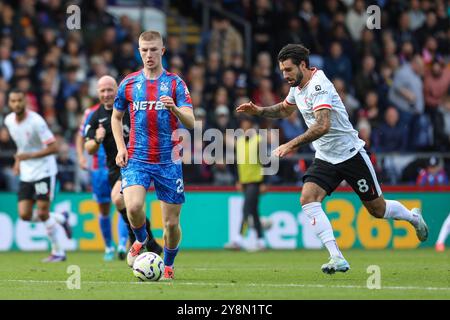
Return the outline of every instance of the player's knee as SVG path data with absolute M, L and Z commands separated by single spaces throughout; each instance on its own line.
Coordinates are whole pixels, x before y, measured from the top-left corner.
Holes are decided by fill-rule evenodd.
M 302 206 L 303 206 L 310 203 L 315 202 L 321 202 L 321 199 L 319 197 L 312 194 L 302 194 L 300 198 L 300 202 Z
M 169 219 L 166 219 L 164 222 L 164 226 L 165 230 L 172 231 L 174 231 L 178 229 L 179 227 L 179 219 L 173 218 Z
M 133 202 L 129 204 L 128 203 L 126 207 L 127 211 L 128 212 L 133 215 L 142 212 L 143 206 L 141 203 L 135 202 Z
M 380 219 L 384 218 L 385 212 L 385 210 L 380 206 L 366 206 L 366 208 L 371 215 L 376 218 Z
M 123 208 L 124 207 L 124 203 L 123 198 L 120 194 L 115 194 L 114 196 L 113 194 L 111 199 L 114 205 L 119 208 Z

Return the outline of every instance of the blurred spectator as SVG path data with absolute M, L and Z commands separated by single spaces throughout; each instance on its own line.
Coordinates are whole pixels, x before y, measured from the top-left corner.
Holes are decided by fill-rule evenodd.
M 80 90 L 81 84 L 77 79 L 77 75 L 78 67 L 74 66 L 69 66 L 66 70 L 65 74 L 61 82 L 59 94 L 58 103 L 56 104 L 56 108 L 63 109 L 65 102 L 70 96 L 74 96 L 78 94 L 79 90 Z
M 428 36 L 434 36 L 438 34 L 439 30 L 437 23 L 437 18 L 436 13 L 431 10 L 427 12 L 426 17 L 425 23 L 422 27 L 417 30 L 415 34 L 419 44 L 422 48 L 425 42 L 425 41 Z
M 324 63 L 324 71 L 328 78 L 332 79 L 337 77 L 343 79 L 346 83 L 350 83 L 352 79 L 352 68 L 351 63 L 348 57 L 342 54 L 342 49 L 341 45 L 337 42 L 332 42 L 330 49 L 330 55 L 325 58 Z
M 425 23 L 426 17 L 424 12 L 420 7 L 420 1 L 418 0 L 411 0 L 410 3 L 410 8 L 408 12 L 410 25 L 409 24 L 410 30 L 415 31 L 419 28 Z
M 370 150 L 372 146 L 371 143 L 372 139 L 371 138 L 372 132 L 372 128 L 368 120 L 364 118 L 360 118 L 362 119 L 359 119 L 357 124 L 356 127 L 359 134 L 358 134 L 360 139 L 362 139 L 365 143 L 365 149 Z
M 424 64 L 428 67 L 436 60 L 442 59 L 441 55 L 438 52 L 438 44 L 436 38 L 430 36 L 428 37 L 427 37 L 426 41 L 421 53 L 424 61 Z
M 416 184 L 419 186 L 431 186 L 444 185 L 448 185 L 449 180 L 447 175 L 445 171 L 439 163 L 439 160 L 435 157 L 431 157 L 429 161 L 428 165 L 425 169 L 421 169 L 417 178 Z
M 26 103 L 28 108 L 33 111 L 37 112 L 39 111 L 39 107 L 38 100 L 36 95 L 33 91 L 31 83 L 30 78 L 29 78 L 25 76 L 22 76 L 16 79 L 16 81 L 15 86 L 20 90 L 23 92 L 26 92 Z
M 287 23 L 287 30 L 281 29 L 279 32 L 278 42 L 279 44 L 278 46 L 280 49 L 285 45 L 289 43 L 295 43 L 302 44 L 308 48 L 310 48 L 312 43 L 312 39 L 307 29 L 305 31 L 300 18 L 295 16 L 291 16 Z
M 0 44 L 0 73 L 2 76 L 6 81 L 10 81 L 14 74 L 14 67 L 11 58 L 11 48 L 10 48 L 3 44 Z
M 320 24 L 324 27 L 325 31 L 325 32 L 329 32 L 331 29 L 334 16 L 335 17 L 340 13 L 345 12 L 345 7 L 343 3 L 337 0 L 327 0 L 325 3 L 325 7 L 321 10 L 319 16 L 320 20 Z
M 69 154 L 70 150 L 69 146 L 65 143 L 59 146 L 59 151 L 57 159 L 58 172 L 57 177 L 58 183 L 59 181 L 60 190 L 64 192 L 75 192 L 75 173 L 76 169 L 75 162 L 70 158 Z
M 220 54 L 217 52 L 211 52 L 208 56 L 206 68 L 205 73 L 205 88 L 204 88 L 206 95 L 205 99 L 209 100 L 210 97 L 208 93 L 215 91 L 219 85 L 219 82 L 221 78 L 222 70 L 220 63 Z
M 5 91 L 0 90 L 0 124 L 3 124 L 4 119 L 9 112 L 10 112 L 6 101 L 6 95 Z
M 284 137 L 281 142 L 286 142 L 291 140 L 297 137 L 305 132 L 305 126 L 300 119 L 299 115 L 297 111 L 294 111 L 290 116 L 279 121 L 279 127 L 281 130 L 282 137 Z M 300 149 L 300 151 L 303 149 L 308 149 L 306 145 Z
M 210 167 L 212 167 L 211 172 L 212 170 L 213 180 L 213 185 L 218 186 L 229 186 L 234 185 L 235 179 L 230 166 L 217 161 Z
M 415 48 L 417 45 L 415 37 L 413 33 L 410 29 L 410 18 L 407 11 L 403 11 L 397 19 L 398 23 L 397 29 L 395 29 L 394 34 L 394 39 L 397 45 L 400 46 L 404 43 L 407 42 L 411 42 Z
M 434 126 L 435 146 L 435 150 L 442 151 L 450 151 L 450 95 L 447 95 L 443 100 L 443 101 L 438 108 L 434 120 Z
M 253 35 L 253 56 L 262 51 L 266 51 L 270 52 L 274 51 L 274 33 L 276 29 L 276 17 L 270 1 L 268 0 L 256 0 L 255 2 L 254 9 L 251 16 L 251 20 Z
M 377 91 L 379 98 L 380 105 L 380 109 L 384 112 L 389 103 L 389 101 L 388 97 L 390 89 L 393 83 L 393 71 L 387 64 L 383 64 L 380 69 L 380 71 L 379 82 L 377 87 Z
M 208 49 L 208 53 L 214 52 L 218 52 L 220 57 L 221 65 L 223 67 L 227 67 L 231 65 L 233 56 L 235 54 L 243 54 L 243 42 L 242 37 L 238 31 L 233 27 L 228 19 L 224 17 L 214 17 L 213 20 L 211 35 L 210 34 Z
M 377 128 L 379 125 L 380 120 L 382 113 L 380 112 L 377 93 L 374 91 L 369 91 L 366 96 L 365 101 L 364 108 L 359 111 L 359 118 L 364 118 L 368 120 L 370 124 L 373 128 Z
M 214 126 L 214 127 L 218 129 L 223 133 L 225 133 L 226 128 L 231 128 L 230 117 L 230 113 L 228 107 L 225 105 L 219 105 L 215 108 L 214 113 L 215 117 Z
M 395 72 L 393 82 L 389 92 L 389 99 L 402 113 L 402 115 L 407 123 L 409 123 L 413 115 L 423 113 L 424 109 L 423 84 L 421 77 L 423 74 L 423 62 L 420 56 L 416 55 L 410 63 L 406 63 L 403 65 Z
M 268 78 L 264 78 L 259 81 L 258 87 L 254 90 L 252 97 L 252 100 L 256 105 L 269 106 L 275 105 L 276 103 L 280 102 L 280 100 L 275 93 L 273 89 L 272 81 Z
M 450 68 L 442 65 L 439 61 L 435 60 L 432 65 L 431 70 L 425 73 L 424 82 L 424 88 L 425 110 L 433 114 L 437 109 L 437 108 L 443 101 L 443 99 L 450 87 Z
M 355 124 L 356 118 L 355 111 L 359 110 L 360 104 L 359 102 L 351 93 L 347 92 L 347 89 L 343 80 L 339 78 L 335 78 L 334 80 L 333 78 L 333 83 L 338 94 L 344 105 L 349 116 L 349 120 L 354 124 Z
M 399 120 L 399 114 L 396 108 L 392 107 L 388 107 L 387 111 L 386 109 L 384 120 L 376 130 L 374 134 L 374 144 L 373 146 L 376 151 L 383 152 L 401 152 L 406 150 L 408 144 L 407 137 L 408 137 L 406 128 Z
M 0 157 L 0 190 L 14 191 L 18 191 L 18 177 L 15 176 L 13 172 L 13 166 L 15 161 L 14 156 L 16 152 L 16 146 L 10 137 L 9 133 L 6 127 L 2 126 L 0 128 L 0 148 L 1 152 Z
M 363 101 L 370 90 L 375 90 L 379 81 L 379 77 L 375 69 L 375 60 L 373 56 L 370 55 L 363 57 L 362 70 L 358 72 L 354 80 L 354 82 L 356 97 L 361 101 Z
M 346 16 L 346 26 L 349 31 L 351 36 L 354 41 L 359 41 L 361 38 L 361 34 L 362 30 L 366 27 L 366 23 L 368 18 L 364 1 L 362 0 L 355 0 L 352 9 L 349 10 Z
M 411 41 L 404 41 L 400 46 L 399 59 L 401 64 L 403 64 L 411 61 L 415 51 L 413 45 Z
M 169 61 L 170 61 L 172 57 L 176 56 L 180 58 L 182 60 L 183 64 L 183 65 L 187 65 L 190 61 L 189 61 L 186 53 L 186 49 L 183 44 L 183 43 L 178 35 L 169 35 L 165 43 L 166 51 L 164 54 L 165 58 Z M 125 43 L 129 43 L 132 45 L 132 42 L 123 42 Z M 133 48 L 131 45 L 131 49 L 134 49 Z M 134 62 L 137 63 L 137 61 Z
M 378 61 L 381 58 L 382 54 L 382 49 L 379 44 L 377 40 L 376 42 L 375 36 L 373 30 L 367 29 L 367 28 L 362 31 L 362 34 L 361 39 L 358 43 L 357 46 L 357 52 L 359 57 L 363 57 L 371 55 L 372 56 Z M 391 53 L 394 54 L 395 52 Z
M 80 112 L 79 103 L 76 98 L 72 96 L 67 99 L 63 110 L 58 113 L 59 121 L 61 127 L 65 128 L 64 135 L 67 141 L 73 141 L 75 132 L 76 133 L 79 126 L 80 116 Z

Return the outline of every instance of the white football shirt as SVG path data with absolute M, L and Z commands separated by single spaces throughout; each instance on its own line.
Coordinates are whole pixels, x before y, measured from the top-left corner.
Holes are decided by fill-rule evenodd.
M 35 152 L 44 149 L 46 145 L 55 141 L 55 138 L 53 134 L 49 129 L 44 119 L 39 114 L 27 109 L 25 118 L 19 123 L 17 122 L 15 113 L 10 113 L 5 119 L 5 124 L 9 131 L 12 138 L 16 144 L 19 153 L 26 153 Z M 40 180 L 47 177 L 53 176 L 57 174 L 57 168 L 56 157 L 52 154 L 45 157 L 25 160 L 20 161 L 20 180 L 26 182 L 32 182 Z
M 311 143 L 316 151 L 315 157 L 333 164 L 340 163 L 354 156 L 365 144 L 364 140 L 359 139 L 357 131 L 353 127 L 348 118 L 347 111 L 331 81 L 325 76 L 324 72 L 312 67 L 312 78 L 302 87 L 292 87 L 284 102 L 290 105 L 296 105 L 300 111 L 308 128 L 316 122 L 314 112 L 327 107 L 331 112 L 330 116 L 331 124 L 329 132 Z

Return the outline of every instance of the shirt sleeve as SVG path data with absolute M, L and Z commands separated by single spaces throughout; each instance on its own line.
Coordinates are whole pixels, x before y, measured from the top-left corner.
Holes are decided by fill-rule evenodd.
M 119 111 L 123 112 L 126 110 L 128 103 L 127 105 L 126 92 L 126 84 L 129 82 L 124 80 L 124 81 L 121 82 L 118 88 L 118 91 L 114 101 L 114 108 Z
M 313 111 L 315 111 L 326 108 L 328 109 L 332 109 L 332 87 L 331 83 L 320 84 L 316 83 L 310 83 L 311 87 L 307 89 L 309 89 L 309 99 L 311 102 Z
M 95 134 L 96 130 L 98 127 L 98 110 L 93 113 L 89 117 L 85 127 L 83 136 L 84 136 L 86 140 L 90 140 L 95 138 Z
M 183 79 L 178 79 L 175 94 L 175 98 L 176 104 L 179 108 L 183 107 L 187 107 L 192 108 L 192 102 L 189 90 Z
M 79 128 L 79 133 L 83 138 L 85 135 L 85 129 L 92 114 L 88 108 L 84 113 Z
M 47 124 L 43 118 L 39 117 L 38 116 L 36 123 L 36 129 L 40 139 L 43 144 L 47 145 L 51 143 L 56 141 L 56 140 L 53 134 L 50 130 Z
M 294 94 L 295 90 L 295 88 L 290 88 L 290 90 L 287 97 L 285 98 L 284 102 L 289 105 L 296 105 Z

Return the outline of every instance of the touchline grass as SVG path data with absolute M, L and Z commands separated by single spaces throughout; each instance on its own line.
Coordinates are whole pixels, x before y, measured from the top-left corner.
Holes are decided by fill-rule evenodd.
M 38 252 L 14 252 L 0 253 L 0 299 L 159 299 L 178 299 L 182 300 L 203 299 L 257 299 L 261 300 L 314 299 L 450 299 L 450 251 L 438 253 L 431 249 L 418 249 L 414 250 L 381 250 L 377 251 L 349 250 L 343 252 L 352 267 L 346 274 L 324 275 L 319 268 L 329 259 L 325 251 L 298 250 L 290 251 L 270 251 L 253 253 L 221 251 L 193 251 L 181 250 L 176 260 L 175 278 L 174 282 L 141 282 L 133 276 L 131 269 L 122 261 L 103 262 L 102 258 L 103 252 L 69 252 L 67 261 L 63 263 L 44 264 L 39 261 L 48 253 Z M 80 268 L 81 289 L 69 289 L 66 281 L 72 274 L 67 271 L 72 264 Z M 381 278 L 381 289 L 368 289 L 367 282 L 372 273 L 367 271 L 369 266 L 379 266 Z

